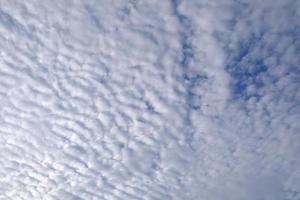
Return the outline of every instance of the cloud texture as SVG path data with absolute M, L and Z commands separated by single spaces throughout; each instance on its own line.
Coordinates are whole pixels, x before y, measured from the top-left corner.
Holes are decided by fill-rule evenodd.
M 89 1 L 73 0 L 13 0 L 0 2 L 0 200 L 40 200 L 194 200 L 300 200 L 300 124 L 300 56 L 300 1 L 294 0 L 163 0 L 93 0 Z

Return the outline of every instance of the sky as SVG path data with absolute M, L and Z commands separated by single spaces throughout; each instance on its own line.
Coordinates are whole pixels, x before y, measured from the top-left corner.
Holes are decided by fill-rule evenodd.
M 12 0 L 0 2 L 0 200 L 215 200 L 300 200 L 300 191 L 300 5 L 300 0 L 85 0 Z

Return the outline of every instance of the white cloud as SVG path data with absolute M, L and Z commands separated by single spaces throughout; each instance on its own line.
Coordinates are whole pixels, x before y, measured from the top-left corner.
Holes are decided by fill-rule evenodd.
M 300 150 L 299 139 L 299 55 L 298 23 L 300 4 L 296 1 L 232 1 L 228 0 L 200 1 L 137 1 L 133 0 L 93 1 L 15 1 L 1 2 L 0 26 L 0 199 L 77 199 L 143 199 L 147 200 L 162 199 L 228 199 L 233 200 L 298 199 L 300 192 L 298 187 L 300 167 L 298 156 Z

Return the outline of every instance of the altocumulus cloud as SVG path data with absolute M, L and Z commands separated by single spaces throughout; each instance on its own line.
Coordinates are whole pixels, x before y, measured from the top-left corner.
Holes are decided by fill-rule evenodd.
M 188 200 L 300 200 L 300 104 L 300 37 L 300 1 L 294 0 L 189 0 L 102 0 L 98 1 L 64 0 L 23 0 L 0 1 L 0 200 L 40 199 L 45 200 Z

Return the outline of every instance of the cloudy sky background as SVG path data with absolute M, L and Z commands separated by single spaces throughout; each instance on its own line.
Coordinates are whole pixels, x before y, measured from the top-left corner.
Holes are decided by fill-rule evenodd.
M 300 0 L 93 0 L 89 1 L 71 0 L 11 0 L 0 2 L 0 199 L 7 200 L 218 200 L 300 200 L 300 55 Z

